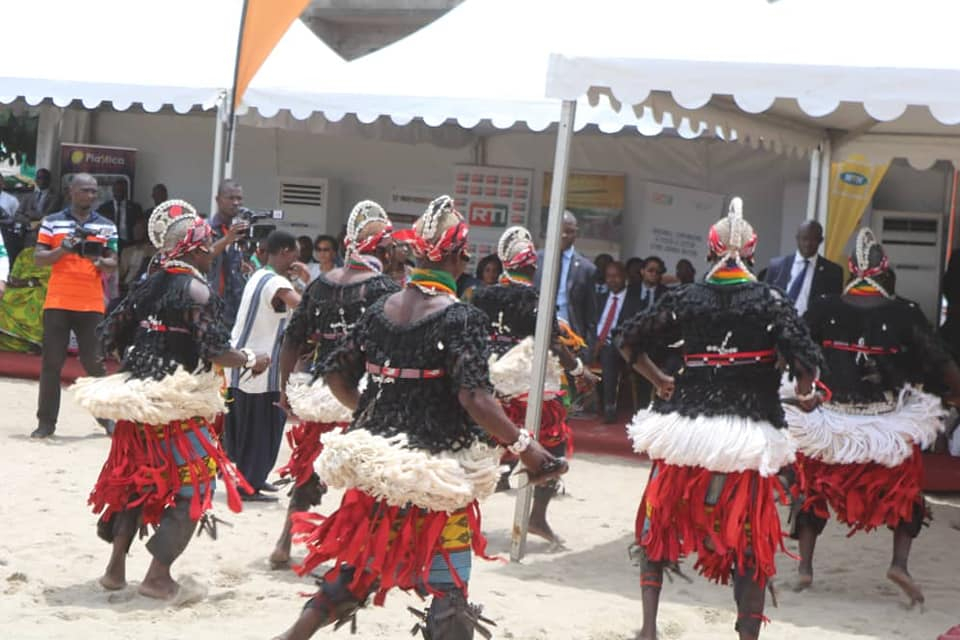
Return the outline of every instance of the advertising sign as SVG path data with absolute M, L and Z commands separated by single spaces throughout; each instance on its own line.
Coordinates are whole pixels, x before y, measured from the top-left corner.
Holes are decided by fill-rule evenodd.
M 112 198 L 112 187 L 115 182 L 122 181 L 126 183 L 128 198 L 134 200 L 133 188 L 135 173 L 136 149 L 84 144 L 65 143 L 61 144 L 60 165 L 61 186 L 66 189 L 75 174 L 88 173 L 96 177 L 99 187 L 99 194 L 93 208 L 98 207 L 104 201 Z
M 470 227 L 468 249 L 472 256 L 471 267 L 480 259 L 495 252 L 499 237 L 507 227 L 515 225 L 528 226 L 533 176 L 533 169 L 464 165 L 455 165 L 454 196 L 458 210 L 465 216 Z
M 623 218 L 625 210 L 625 185 L 626 179 L 624 174 L 589 173 L 571 173 L 568 178 L 565 208 L 569 210 L 577 216 L 579 230 L 578 234 L 580 238 L 620 243 L 623 237 Z M 545 234 L 550 202 L 550 191 L 552 183 L 552 172 L 544 172 L 541 224 L 541 233 Z

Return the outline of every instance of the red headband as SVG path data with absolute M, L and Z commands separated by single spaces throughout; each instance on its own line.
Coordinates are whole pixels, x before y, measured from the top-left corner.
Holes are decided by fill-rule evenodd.
M 711 251 L 717 256 L 721 256 L 728 251 L 726 244 L 720 240 L 719 234 L 715 225 L 710 227 L 708 238 L 708 244 Z M 740 256 L 746 258 L 752 257 L 758 241 L 758 235 L 754 232 L 750 240 L 743 245 L 739 250 Z
M 849 271 L 861 280 L 875 277 L 888 270 L 889 266 L 888 256 L 884 255 L 878 265 L 874 267 L 861 270 L 853 258 L 848 258 L 848 265 Z
M 187 254 L 196 249 L 205 245 L 206 241 L 212 234 L 212 230 L 208 223 L 202 218 L 196 217 L 183 238 L 171 249 L 164 254 L 164 260 L 168 260 L 175 259 Z M 170 208 L 169 215 L 172 219 L 182 215 L 182 207 L 175 206 Z
M 503 268 L 513 270 L 530 266 L 536 266 L 538 261 L 536 252 L 532 244 L 528 243 L 526 248 L 513 256 L 508 260 L 504 262 Z
M 420 257 L 425 257 L 431 262 L 440 262 L 445 255 L 460 250 L 465 246 L 469 228 L 464 222 L 460 221 L 455 225 L 447 229 L 436 242 L 431 243 L 414 232 L 410 237 L 413 244 L 415 253 Z
M 391 237 L 393 230 L 392 226 L 389 222 L 385 222 L 386 226 L 380 231 L 360 241 L 354 243 L 354 250 L 361 254 L 372 254 L 378 248 L 382 241 Z

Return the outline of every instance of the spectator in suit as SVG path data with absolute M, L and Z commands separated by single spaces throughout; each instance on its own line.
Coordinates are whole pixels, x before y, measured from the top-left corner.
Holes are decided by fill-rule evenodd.
M 138 203 L 128 200 L 127 181 L 121 179 L 114 182 L 112 186 L 113 199 L 107 201 L 100 205 L 98 213 L 114 222 L 117 229 L 119 240 L 119 246 L 121 253 L 125 247 L 133 242 L 133 230 L 137 222 L 144 219 L 142 208 Z
M 664 260 L 656 256 L 650 256 L 643 261 L 640 284 L 632 286 L 639 299 L 639 311 L 645 311 L 653 307 L 669 289 L 662 283 L 663 276 L 666 271 Z
M 32 246 L 36 244 L 37 233 L 43 218 L 52 213 L 60 210 L 63 206 L 63 200 L 56 189 L 51 189 L 51 175 L 49 169 L 41 168 L 36 171 L 34 190 L 22 199 L 16 213 L 17 222 L 25 225 L 28 229 L 24 243 L 25 246 Z
M 575 216 L 568 209 L 563 215 L 561 238 L 561 259 L 556 300 L 558 316 L 569 324 L 574 331 L 591 345 L 596 335 L 596 297 L 595 280 L 596 268 L 593 263 L 575 250 L 574 245 L 578 232 L 578 224 Z M 542 270 L 538 269 L 535 278 L 535 286 L 540 289 Z M 542 265 L 543 251 L 538 251 L 538 259 Z
M 675 274 L 679 284 L 691 284 L 695 281 L 696 271 L 689 259 L 679 259 L 675 268 Z
M 600 397 L 604 422 L 610 424 L 616 419 L 617 400 L 620 378 L 624 371 L 624 361 L 611 341 L 614 333 L 624 319 L 631 317 L 639 311 L 640 303 L 636 290 L 630 291 L 626 286 L 626 269 L 620 261 L 612 261 L 606 267 L 604 273 L 607 292 L 598 297 L 597 307 L 600 311 L 596 322 L 597 332 L 590 360 L 601 368 L 602 378 L 598 391 Z
M 644 262 L 643 258 L 635 257 L 631 257 L 626 261 L 627 287 L 635 287 L 640 286 L 642 279 L 642 273 Z
M 153 202 L 153 206 L 144 212 L 143 219 L 147 222 L 154 209 L 162 203 L 169 199 L 168 190 L 165 184 L 161 183 L 156 183 L 151 190 L 151 199 Z
M 825 294 L 841 294 L 843 287 L 843 271 L 840 266 L 818 255 L 818 250 L 823 240 L 823 228 L 817 221 L 809 220 L 801 224 L 796 234 L 797 250 L 795 254 L 773 258 L 770 263 L 764 278 L 765 282 L 779 287 L 785 290 L 801 316 L 806 312 L 810 300 Z
M 147 240 L 146 220 L 140 219 L 133 226 L 131 242 L 120 256 L 118 272 L 119 280 L 119 291 L 121 296 L 125 296 L 146 272 L 148 263 L 155 253 L 155 247 Z
M 594 264 L 596 268 L 596 292 L 598 296 L 602 296 L 608 292 L 608 288 L 606 284 L 606 270 L 608 265 L 614 262 L 614 258 L 609 254 L 605 253 L 601 253 L 595 257 Z

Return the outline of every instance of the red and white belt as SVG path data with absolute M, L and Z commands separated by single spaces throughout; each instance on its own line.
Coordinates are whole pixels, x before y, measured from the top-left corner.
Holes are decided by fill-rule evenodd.
M 776 351 L 772 349 L 757 351 L 725 353 L 707 353 L 685 354 L 684 359 L 686 367 L 716 367 L 737 366 L 774 363 L 776 359 Z
M 396 379 L 436 379 L 445 376 L 445 369 L 423 369 L 401 368 L 382 366 L 367 362 L 366 365 L 366 371 L 372 375 Z
M 869 355 L 892 355 L 900 352 L 899 348 L 895 346 L 889 347 L 872 346 L 842 341 L 830 340 L 824 340 L 822 343 L 823 347 L 838 350 Z

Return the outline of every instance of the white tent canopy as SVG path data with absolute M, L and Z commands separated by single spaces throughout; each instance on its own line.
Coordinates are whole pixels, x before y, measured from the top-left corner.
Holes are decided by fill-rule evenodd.
M 61 108 L 78 99 L 90 110 L 105 102 L 122 111 L 140 103 L 146 111 L 155 112 L 168 105 L 182 114 L 194 108 L 212 108 L 220 94 L 232 87 L 242 0 L 167 0 L 151 3 L 122 0 L 91 0 L 83 3 L 66 0 L 32 0 L 4 13 L 9 26 L 4 33 L 4 49 L 21 57 L 19 65 L 8 61 L 0 72 L 0 103 L 10 103 L 22 97 L 32 106 L 48 98 Z M 291 85 L 295 78 L 303 82 L 316 81 L 316 69 L 329 70 L 346 63 L 299 21 L 294 21 L 251 84 L 252 89 Z
M 915 0 L 905 3 L 894 0 L 784 0 L 772 4 L 763 0 L 676 0 L 672 2 L 639 2 L 629 5 L 611 0 L 592 0 L 587 10 L 568 15 L 579 23 L 579 32 L 553 51 L 547 77 L 547 96 L 569 100 L 606 94 L 615 102 L 667 110 L 725 129 L 735 129 L 738 137 L 763 138 L 777 146 L 792 148 L 804 146 L 796 134 L 830 130 L 842 152 L 860 151 L 875 156 L 906 156 L 914 165 L 927 166 L 935 159 L 960 160 L 960 67 L 954 43 L 956 18 L 960 17 L 960 6 L 938 0 Z

